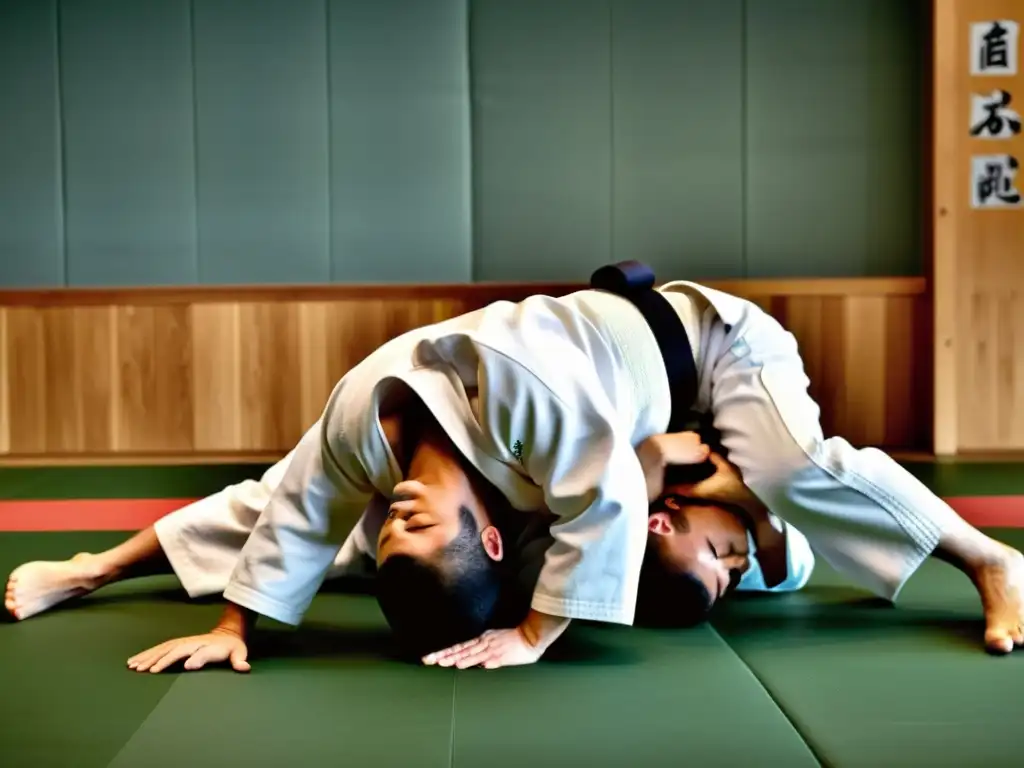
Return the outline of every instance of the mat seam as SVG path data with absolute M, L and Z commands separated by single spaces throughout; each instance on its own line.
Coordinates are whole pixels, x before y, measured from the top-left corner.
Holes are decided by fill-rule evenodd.
M 167 688 L 164 692 L 154 703 L 145 717 L 141 719 L 136 727 L 124 741 L 121 746 L 114 754 L 106 764 L 108 768 L 116 764 L 121 755 L 123 754 L 138 735 L 140 731 L 152 717 L 164 700 L 170 693 L 181 681 L 182 677 L 177 677 Z M 131 671 L 129 674 L 140 674 Z
M 449 750 L 449 768 L 454 768 L 455 762 L 456 717 L 457 674 L 453 671 L 451 722 Z
M 790 712 L 774 694 L 767 684 L 744 657 L 726 638 L 715 626 L 708 625 L 712 632 L 721 640 L 723 644 L 735 657 L 739 661 L 769 698 L 783 716 L 814 758 L 822 768 L 834 768 L 833 764 L 824 758 L 810 741 L 803 729 L 799 726 Z

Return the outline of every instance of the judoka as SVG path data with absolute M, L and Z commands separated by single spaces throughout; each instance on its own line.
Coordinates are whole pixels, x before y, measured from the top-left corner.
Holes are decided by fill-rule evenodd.
M 894 602 L 907 581 L 930 555 L 952 564 L 970 578 L 980 596 L 986 622 L 985 647 L 1001 655 L 1024 643 L 1024 555 L 977 531 L 886 454 L 874 448 L 856 449 L 840 436 L 825 438 L 794 337 L 769 315 L 751 302 L 687 281 L 670 282 L 655 291 L 652 273 L 632 262 L 598 270 L 591 284 L 623 298 L 639 312 L 607 322 L 612 355 L 632 377 L 624 391 L 606 387 L 607 400 L 589 399 L 591 392 L 574 391 L 585 406 L 576 423 L 555 420 L 548 429 L 563 444 L 575 444 L 579 471 L 573 486 L 579 507 L 618 510 L 625 497 L 606 494 L 622 487 L 629 473 L 612 473 L 607 435 L 614 434 L 615 417 L 602 408 L 609 400 L 621 406 L 627 430 L 644 424 L 627 406 L 638 402 L 660 407 L 656 432 L 667 419 L 671 433 L 680 407 L 691 407 L 710 418 L 746 487 L 778 518 L 806 535 L 815 553 L 856 584 Z M 535 661 L 572 617 L 598 618 L 590 606 L 572 598 L 549 600 L 552 585 L 563 595 L 594 594 L 599 578 L 589 581 L 572 565 L 591 543 L 584 530 L 559 523 L 567 535 L 549 554 L 549 564 L 561 563 L 571 575 L 561 581 L 553 576 L 537 585 L 531 617 L 515 631 L 491 631 L 426 657 L 425 662 L 490 667 Z M 617 609 L 636 599 L 632 575 L 640 572 L 632 558 L 620 558 L 618 589 L 604 593 Z M 576 344 L 596 361 L 590 368 L 567 352 L 565 374 L 575 382 L 587 380 L 591 370 L 602 373 L 602 356 Z M 530 345 L 520 349 L 522 364 L 534 367 L 543 347 Z M 574 326 L 560 307 L 549 312 L 550 325 L 561 329 Z M 530 316 L 527 306 L 543 314 L 534 298 L 509 314 L 517 319 Z M 666 549 L 651 531 L 651 545 L 664 554 Z M 669 522 L 677 528 L 685 522 L 676 517 Z M 495 391 L 511 392 L 511 382 Z M 621 619 L 608 611 L 605 621 Z
M 494 666 L 535 662 L 574 618 L 628 624 L 634 620 L 640 574 L 649 536 L 645 474 L 633 448 L 651 435 L 676 432 L 680 416 L 691 408 L 710 416 L 746 486 L 774 515 L 805 534 L 815 552 L 854 582 L 892 601 L 923 561 L 933 554 L 958 566 L 977 586 L 985 613 L 987 648 L 1004 654 L 1024 640 L 1024 556 L 980 533 L 880 450 L 854 448 L 840 437 L 824 438 L 794 337 L 755 304 L 682 280 L 653 290 L 653 279 L 618 281 L 595 277 L 594 289 L 559 298 L 536 296 L 519 303 L 499 302 L 478 311 L 404 334 L 381 347 L 343 377 L 329 399 L 318 428 L 307 432 L 243 547 L 223 594 L 228 603 L 221 621 L 205 641 L 225 658 L 223 638 L 242 645 L 257 614 L 297 625 L 370 498 L 377 492 L 393 499 L 377 553 L 380 603 L 390 623 L 407 636 L 431 637 L 430 627 L 443 624 L 465 640 L 424 656 L 427 663 Z M 413 456 L 396 455 L 383 422 L 393 418 L 399 432 L 417 421 L 402 414 L 422 405 L 460 455 L 517 510 L 548 509 L 552 515 L 551 538 L 526 617 L 516 628 L 492 630 L 498 595 L 492 568 L 501 548 L 474 485 L 451 455 L 414 435 L 398 443 L 416 446 Z M 444 605 L 464 587 L 477 597 L 469 610 L 454 614 Z M 407 595 L 433 579 L 432 605 Z M 478 525 L 478 535 L 465 536 L 466 519 Z
M 5 607 L 15 618 L 24 619 L 113 583 L 139 577 L 174 573 L 191 598 L 216 595 L 224 591 L 244 543 L 292 460 L 291 453 L 257 479 L 241 482 L 171 513 L 114 548 L 95 554 L 80 553 L 66 562 L 29 562 L 13 571 L 6 588 Z M 662 569 L 644 569 L 651 593 L 642 597 L 640 611 L 649 623 L 687 623 L 701 620 L 714 601 L 730 591 L 782 592 L 802 588 L 814 568 L 814 558 L 805 539 L 794 529 L 785 537 L 773 534 L 764 539 L 753 515 L 739 510 L 751 496 L 736 488 L 729 492 L 733 501 L 722 505 L 678 496 L 687 490 L 701 492 L 671 479 L 682 475 L 665 466 L 669 459 L 696 461 L 703 455 L 700 439 L 692 435 L 650 437 L 639 446 L 638 455 L 648 481 L 653 529 L 662 529 L 655 521 L 674 510 L 690 509 L 693 532 L 703 542 L 714 542 L 721 548 L 722 558 L 708 558 L 696 553 L 685 567 L 689 579 L 665 579 Z M 550 515 L 516 513 L 491 489 L 487 513 L 512 554 L 504 582 L 504 614 L 517 623 L 528 609 L 529 598 L 551 539 L 548 530 Z M 376 570 L 377 544 L 390 509 L 387 500 L 376 494 L 335 558 L 326 578 L 372 582 Z M 157 650 L 131 663 L 139 672 L 160 671 L 179 659 Z M 249 669 L 247 655 L 240 644 L 228 660 L 239 672 Z M 203 662 L 200 655 L 191 665 Z M 729 480 L 739 482 L 734 472 Z

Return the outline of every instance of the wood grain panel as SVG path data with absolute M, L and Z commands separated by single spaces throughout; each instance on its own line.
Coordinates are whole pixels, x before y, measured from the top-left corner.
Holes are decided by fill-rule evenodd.
M 579 286 L 485 286 L 408 290 L 339 287 L 334 298 L 326 288 L 272 288 L 242 289 L 233 296 L 227 290 L 98 292 L 114 303 L 99 305 L 93 292 L 81 292 L 79 305 L 63 294 L 37 295 L 34 303 L 22 295 L 0 308 L 0 392 L 7 393 L 0 406 L 6 422 L 0 433 L 0 451 L 12 462 L 31 457 L 101 459 L 124 455 L 163 461 L 169 456 L 264 456 L 285 453 L 317 418 L 337 381 L 372 350 L 405 331 L 475 309 L 500 298 L 518 300 L 535 292 L 561 295 Z M 777 317 L 797 337 L 826 434 L 841 434 L 852 442 L 909 450 L 928 450 L 929 414 L 918 393 L 930 387 L 927 347 L 928 300 L 922 279 L 871 280 L 769 281 L 711 283 L 753 300 Z M 993 360 L 1006 367 L 1006 342 Z M 1020 312 L 1019 305 L 1007 305 L 1003 312 Z
M 111 404 L 111 345 L 112 311 L 107 307 L 60 307 L 35 310 L 22 308 L 6 312 L 3 323 L 5 377 L 1 387 L 4 399 L 6 451 L 16 453 L 47 452 L 53 446 L 63 446 L 66 450 L 87 452 L 107 449 L 112 445 Z
M 46 383 L 47 375 L 44 324 L 46 312 L 22 308 L 7 311 L 8 397 L 11 403 L 9 429 L 9 450 L 13 453 L 42 453 L 47 451 L 47 420 Z
M 298 323 L 299 305 L 292 302 L 242 304 L 239 320 L 241 391 L 239 401 L 243 417 L 240 449 L 245 450 L 258 450 L 264 447 L 284 447 L 296 442 L 306 426 L 301 423 L 301 385 L 299 381 L 299 342 Z
M 9 403 L 9 382 L 11 374 L 8 363 L 8 352 L 7 329 L 8 321 L 7 312 L 0 308 L 0 455 L 10 453 L 10 421 L 11 417 Z
M 933 180 L 932 240 L 933 244 L 935 393 L 934 414 L 936 452 L 949 456 L 968 451 L 1019 451 L 1024 449 L 1024 418 L 1020 414 L 1024 391 L 1024 317 L 1019 306 L 1024 289 L 1024 208 L 977 210 L 971 207 L 971 159 L 977 155 L 1009 155 L 1024 163 L 1024 134 L 998 140 L 969 136 L 972 95 L 1004 90 L 1012 96 L 1010 108 L 1019 112 L 1024 95 L 1024 71 L 1019 64 L 1016 76 L 974 76 L 970 74 L 969 33 L 971 23 L 1010 19 L 1024 25 L 1024 4 L 1019 0 L 933 0 L 932 88 Z M 1024 175 L 1018 169 L 1014 186 L 1024 189 Z
M 75 335 L 75 365 L 73 378 L 69 382 L 77 395 L 78 412 L 80 416 L 80 442 L 76 450 L 88 453 L 104 451 L 112 445 L 116 426 L 114 404 L 110 394 L 116 384 L 116 360 L 113 355 L 117 313 L 114 307 L 80 307 L 74 309 Z
M 961 215 L 963 189 L 959 188 L 957 167 L 962 160 L 959 153 L 962 124 L 958 122 L 958 106 L 966 48 L 965 35 L 959 25 L 958 0 L 931 0 L 932 20 L 930 97 L 931 133 L 931 229 L 930 233 L 934 328 L 933 332 L 934 390 L 933 446 L 937 455 L 953 455 L 957 453 L 958 351 L 957 326 L 957 223 Z
M 241 396 L 240 324 L 241 304 L 231 303 L 197 304 L 191 307 L 192 328 L 202 330 L 194 334 L 192 349 L 193 438 L 195 451 L 222 452 L 236 451 L 242 443 L 242 422 L 240 409 L 233 406 Z
M 194 331 L 204 334 L 205 328 L 193 329 L 189 305 L 184 304 L 163 306 L 130 305 L 117 308 L 116 358 L 117 362 L 117 402 L 114 450 L 143 453 L 153 451 L 190 451 L 194 449 L 193 423 L 192 341 Z
M 886 389 L 885 380 L 888 373 L 885 367 L 886 302 L 885 297 L 854 297 L 845 302 L 843 379 L 845 384 L 843 394 L 845 420 L 839 425 L 844 435 L 855 434 L 860 443 L 885 443 L 885 413 L 891 407 L 884 397 Z M 855 417 L 857 425 L 850 423 Z

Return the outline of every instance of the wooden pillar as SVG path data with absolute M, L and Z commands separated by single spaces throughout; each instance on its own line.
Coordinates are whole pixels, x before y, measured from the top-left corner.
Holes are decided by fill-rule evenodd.
M 1024 28 L 1024 0 L 933 0 L 932 97 L 933 134 L 932 267 L 934 310 L 934 451 L 939 455 L 1024 451 L 1024 199 L 1024 132 L 1019 121 L 1024 114 L 1024 74 L 1021 45 Z

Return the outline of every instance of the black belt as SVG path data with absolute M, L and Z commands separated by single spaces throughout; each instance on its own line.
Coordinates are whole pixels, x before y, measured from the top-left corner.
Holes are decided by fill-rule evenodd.
M 678 314 L 666 298 L 654 289 L 655 274 L 648 265 L 635 261 L 626 261 L 602 267 L 592 274 L 590 284 L 593 289 L 606 291 L 626 298 L 638 308 L 651 329 L 659 347 L 668 378 L 671 396 L 671 414 L 667 432 L 678 432 L 684 429 L 690 412 L 696 401 L 698 382 L 696 366 L 688 336 Z

